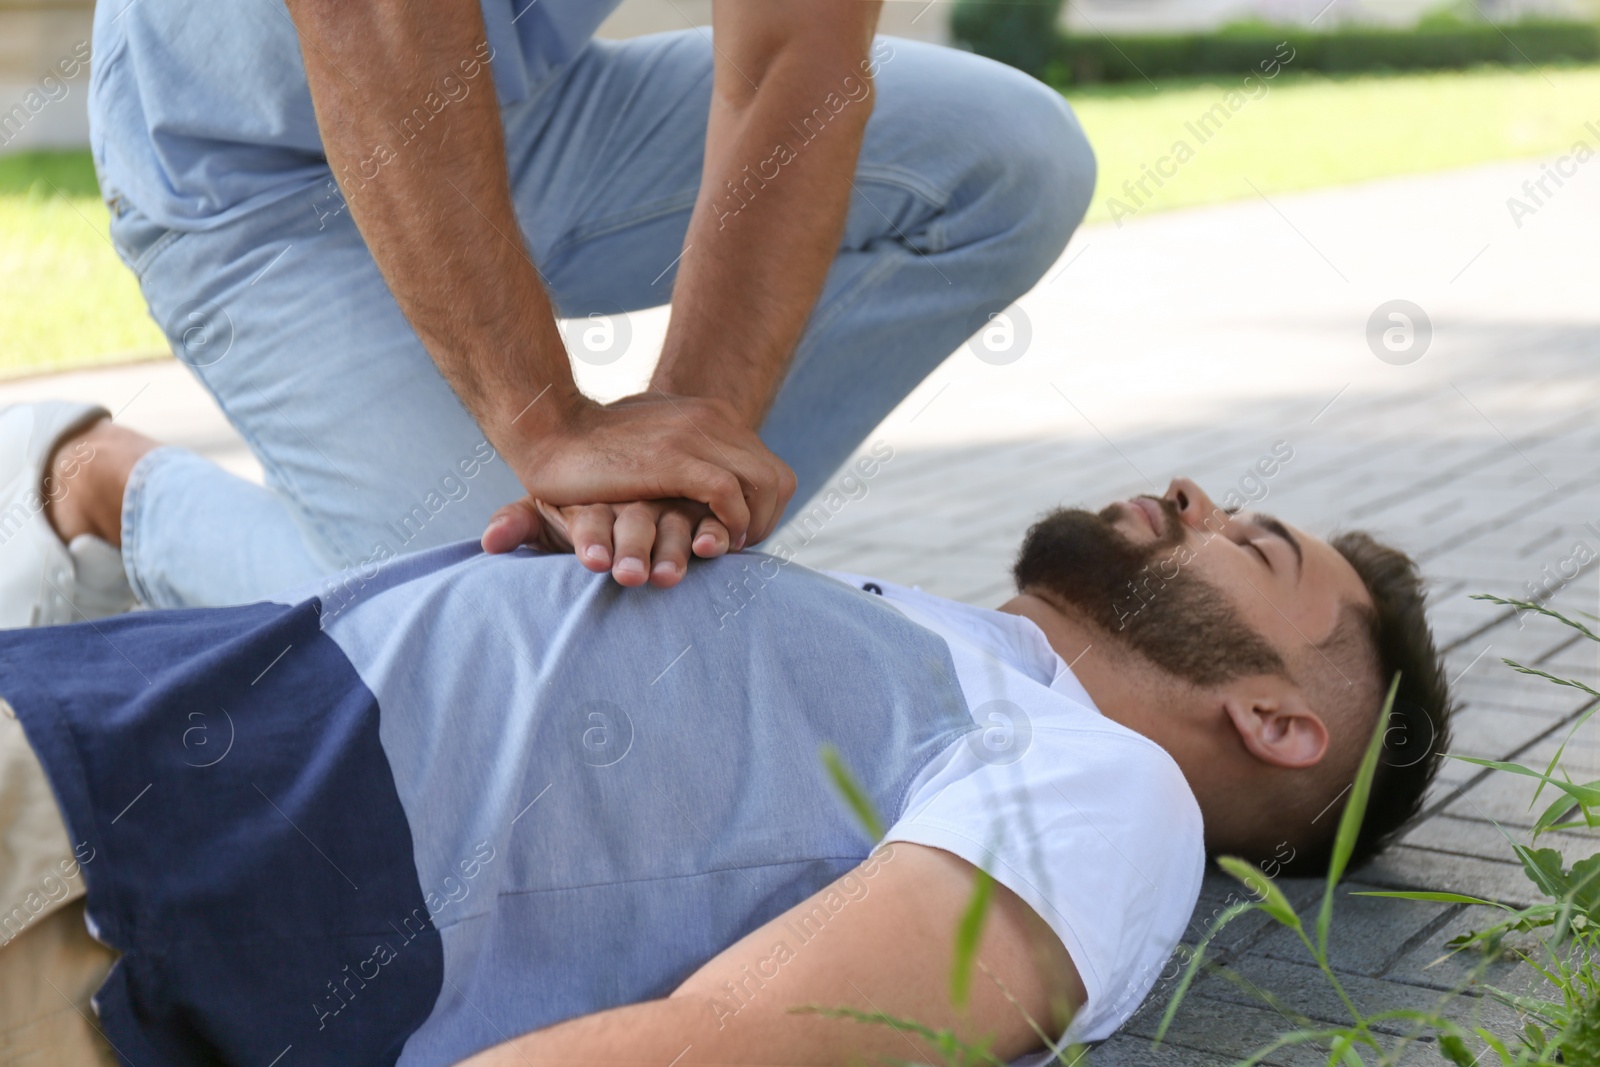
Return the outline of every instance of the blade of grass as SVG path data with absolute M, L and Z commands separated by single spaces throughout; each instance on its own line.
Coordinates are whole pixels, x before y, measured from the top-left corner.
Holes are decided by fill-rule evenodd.
M 1479 905 L 1502 908 L 1507 906 L 1493 901 L 1456 893 L 1428 891 L 1356 891 L 1349 894 L 1354 896 L 1377 897 L 1435 902 Z
M 1222 963 L 1214 963 L 1208 973 L 1229 984 L 1277 1013 L 1287 1022 L 1296 1027 L 1308 1027 L 1316 1025 L 1316 1021 L 1305 1015 L 1285 1000 L 1253 981 L 1237 970 Z
M 1258 907 L 1254 902 L 1247 901 L 1229 905 L 1215 920 L 1192 954 L 1176 988 L 1164 1012 L 1156 1034 L 1152 1040 L 1153 1045 L 1160 1045 L 1203 961 L 1205 951 L 1217 934 L 1229 923 L 1239 916 Z
M 994 881 L 988 872 L 980 868 L 977 873 L 972 895 L 957 927 L 950 977 L 951 1003 L 958 1008 L 965 1007 L 969 997 L 972 970 L 991 898 Z
M 1237 1067 L 1255 1067 L 1269 1056 L 1284 1048 L 1294 1047 L 1314 1042 L 1320 1042 L 1343 1036 L 1349 1032 L 1345 1029 L 1326 1029 L 1324 1030 L 1297 1030 L 1281 1035 L 1270 1044 L 1254 1052 L 1246 1059 L 1238 1062 Z
M 1565 792 L 1580 804 L 1589 807 L 1600 807 L 1600 782 L 1580 785 L 1568 782 L 1514 763 L 1490 760 L 1460 755 L 1449 754 L 1450 758 L 1506 772 L 1539 779 Z
M 867 834 L 874 842 L 881 841 L 887 831 L 870 798 L 844 764 L 839 752 L 833 745 L 824 745 L 821 751 L 821 757 L 835 787 L 846 802 Z
M 1453 1034 L 1441 1035 L 1439 1040 L 1440 1056 L 1457 1067 L 1477 1067 L 1478 1060 L 1472 1054 L 1466 1043 L 1460 1036 Z
M 1530 611 L 1553 618 L 1582 634 L 1590 640 L 1600 642 L 1600 635 L 1597 635 L 1587 627 L 1544 605 L 1530 601 L 1504 598 L 1491 594 L 1471 594 L 1470 598 L 1526 611 Z
M 1593 824 L 1599 821 L 1570 796 L 1560 796 L 1536 819 L 1532 829 L 1532 836 L 1535 838 L 1562 825 L 1561 821 L 1575 808 L 1579 808 L 1584 817 L 1583 821 L 1575 825 Z
M 980 960 L 975 964 L 995 985 L 1010 1005 L 1016 1009 L 1045 1048 L 1054 1050 L 1053 1061 L 1061 1067 L 1075 1067 L 1087 1053 L 1086 1046 L 1068 1044 L 1056 1049 L 1056 1039 L 1051 1037 L 1001 979 Z M 1070 1022 L 1069 1018 L 1060 1023 L 1063 1035 Z M 1072 1059 L 1067 1058 L 1071 1053 Z
M 1347 1067 L 1366 1067 L 1352 1045 L 1353 1038 L 1348 1034 L 1342 1034 L 1332 1043 L 1326 1067 L 1335 1067 L 1339 1064 L 1343 1064 Z
M 851 1021 L 868 1026 L 886 1026 L 898 1032 L 914 1034 L 935 1047 L 959 1056 L 958 1063 L 973 1062 L 988 1064 L 992 1067 L 1007 1067 L 1006 1063 L 995 1056 L 984 1045 L 963 1042 L 951 1030 L 937 1030 L 915 1020 L 903 1018 L 879 1011 L 868 1011 L 847 1007 L 830 1007 L 813 1004 L 808 1004 L 788 1009 L 791 1014 L 806 1014 Z
M 1252 863 L 1238 857 L 1222 856 L 1216 859 L 1218 865 L 1241 882 L 1256 897 L 1259 908 L 1284 925 L 1294 929 L 1301 929 L 1302 922 L 1291 903 L 1274 882 Z
M 1538 668 L 1530 667 L 1505 657 L 1502 661 L 1517 672 L 1523 674 L 1544 679 L 1558 685 L 1577 689 L 1591 696 L 1600 697 L 1600 692 L 1586 684 L 1573 679 L 1564 678 Z
M 1475 1031 L 1486 1044 L 1498 1054 L 1502 1063 L 1508 1065 L 1514 1062 L 1512 1054 L 1503 1041 L 1490 1031 L 1481 1027 L 1476 1027 Z
M 1600 706 L 1600 701 L 1595 701 L 1582 710 L 1570 726 L 1566 734 L 1552 755 L 1545 768 L 1545 774 L 1553 774 L 1561 762 L 1567 746 L 1580 728 L 1585 724 Z M 1538 801 L 1545 784 L 1541 782 L 1530 801 L 1530 808 Z M 1523 672 L 1536 675 L 1545 673 L 1518 668 Z M 1558 680 L 1565 684 L 1577 684 L 1566 680 Z
M 1374 731 L 1361 761 L 1338 827 L 1326 877 L 1325 888 L 1316 923 L 1317 947 L 1322 956 L 1326 958 L 1328 934 L 1331 924 L 1335 887 L 1345 871 L 1359 836 L 1370 794 L 1373 779 L 1401 677 L 1396 672 L 1380 710 Z

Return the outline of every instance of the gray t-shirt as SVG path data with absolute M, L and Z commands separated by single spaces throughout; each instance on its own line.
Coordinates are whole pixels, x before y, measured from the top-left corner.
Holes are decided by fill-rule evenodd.
M 1037 628 L 1024 619 L 751 553 L 696 563 L 676 589 L 624 589 L 565 555 L 486 555 L 467 543 L 409 555 L 282 603 L 136 614 L 88 626 L 0 632 L 0 680 L 45 768 L 74 842 L 86 844 L 87 918 L 121 957 L 97 1000 L 106 1034 L 132 1061 L 183 1064 L 248 1059 L 292 1044 L 296 1063 L 447 1065 L 508 1036 L 618 1005 L 664 996 L 724 947 L 816 895 L 753 966 L 755 989 L 866 892 L 899 841 L 942 848 L 986 869 L 1041 916 L 1071 955 L 1089 995 L 1069 1034 L 1078 1041 L 1104 1038 L 1135 1010 L 1186 928 L 1203 868 L 1201 815 L 1178 767 L 1159 746 L 1101 715 Z M 832 747 L 888 829 L 876 842 L 840 797 L 822 757 Z M 751 990 L 713 1006 L 721 1019 L 740 1011 Z

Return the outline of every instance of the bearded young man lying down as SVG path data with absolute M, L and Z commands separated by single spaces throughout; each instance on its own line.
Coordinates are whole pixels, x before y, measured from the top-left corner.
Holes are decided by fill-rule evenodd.
M 0 996 L 19 1020 L 10 1042 L 55 1063 L 212 1064 L 840 1063 L 935 1054 L 909 1031 L 800 1008 L 846 1008 L 949 1028 L 1013 1061 L 1109 1035 L 1136 1010 L 1187 928 L 1209 850 L 1304 874 L 1321 866 L 1390 677 L 1401 673 L 1391 750 L 1382 759 L 1354 862 L 1379 850 L 1417 810 L 1443 745 L 1450 703 L 1411 561 L 1359 532 L 1324 541 L 1261 513 L 1228 513 L 1181 477 L 1164 494 L 1047 515 L 1026 534 L 1014 568 L 1018 595 L 989 611 L 865 577 L 823 573 L 755 551 L 695 563 L 675 588 L 624 588 L 565 554 L 485 555 L 469 543 L 396 559 L 335 606 L 309 594 L 241 607 L 142 612 L 82 624 L 0 632 L 0 748 L 14 856 L 4 879 Z M 953 941 L 981 870 L 996 882 L 966 1008 L 948 1000 Z M 868 831 L 836 791 L 821 754 L 832 747 L 886 827 Z M 92 988 L 103 1040 L 62 1005 Z

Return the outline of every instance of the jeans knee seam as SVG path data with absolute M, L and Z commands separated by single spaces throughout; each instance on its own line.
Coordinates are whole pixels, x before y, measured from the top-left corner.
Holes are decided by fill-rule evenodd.
M 130 267 L 136 277 L 142 280 L 150 266 L 158 256 L 186 234 L 182 231 L 176 230 L 168 230 L 136 257 Z
M 865 182 L 889 185 L 920 199 L 939 212 L 946 211 L 953 196 L 953 191 L 938 188 L 928 183 L 917 173 L 892 164 L 864 164 L 859 166 L 854 177 L 858 184 Z
M 575 231 L 546 252 L 543 258 L 552 263 L 561 256 L 588 242 L 692 208 L 698 195 L 698 190 L 669 200 L 660 200 L 644 208 L 622 215 L 616 215 L 593 223 L 581 230 Z
M 660 200 L 636 211 L 599 220 L 572 234 L 548 250 L 543 257 L 551 263 L 580 245 L 693 207 L 698 196 L 697 190 L 673 198 Z M 935 188 L 922 181 L 913 172 L 887 165 L 869 165 L 858 168 L 855 177 L 858 183 L 872 183 L 888 185 L 919 198 L 937 210 L 942 210 L 948 205 L 950 193 Z
M 820 333 L 834 323 L 840 315 L 853 306 L 884 276 L 898 266 L 893 257 L 879 256 L 866 271 L 819 316 L 808 322 L 801 340 L 801 346 L 812 335 Z M 918 251 L 919 256 L 928 254 Z

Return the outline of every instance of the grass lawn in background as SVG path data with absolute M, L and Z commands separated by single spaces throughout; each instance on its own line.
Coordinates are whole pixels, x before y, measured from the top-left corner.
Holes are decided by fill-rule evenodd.
M 1249 182 L 1269 194 L 1518 157 L 1566 152 L 1580 138 L 1597 141 L 1584 122 L 1600 123 L 1600 67 L 1553 68 L 1335 77 L 1294 73 L 1290 64 L 1262 94 L 1231 111 L 1204 143 L 1188 128 L 1242 84 L 1243 76 L 1089 87 L 1067 91 L 1099 155 L 1099 185 L 1087 220 L 1108 221 L 1115 196 L 1137 214 L 1253 196 Z M 166 352 L 165 341 L 146 313 L 136 282 L 114 253 L 106 235 L 107 213 L 98 196 L 87 152 L 37 153 L 0 157 L 0 377 L 116 361 Z M 1159 165 L 1181 138 L 1195 153 L 1157 188 L 1149 179 L 1136 206 L 1121 186 Z
M 0 377 L 144 357 L 167 351 L 165 340 L 150 319 L 136 281 L 108 243 L 108 212 L 100 198 L 88 152 L 32 153 L 0 157 Z
M 1267 194 L 1349 183 L 1386 176 L 1441 170 L 1494 160 L 1566 152 L 1579 138 L 1600 149 L 1600 136 L 1583 128 L 1590 121 L 1600 130 L 1600 67 L 1547 67 L 1543 70 L 1486 68 L 1472 71 L 1335 77 L 1293 73 L 1291 64 L 1275 78 L 1246 91 L 1242 78 L 1211 77 L 1182 82 L 1124 83 L 1065 90 L 1097 152 L 1099 170 L 1096 194 L 1086 222 L 1111 221 L 1115 198 L 1138 214 L 1254 196 L 1250 182 Z M 1123 183 L 1136 182 L 1158 167 L 1174 174 L 1128 194 Z M 1173 148 L 1181 139 L 1193 150 L 1193 157 L 1179 164 Z M 1226 116 L 1201 127 L 1201 118 L 1220 103 Z M 1241 91 L 1231 112 L 1224 97 L 1231 90 Z

